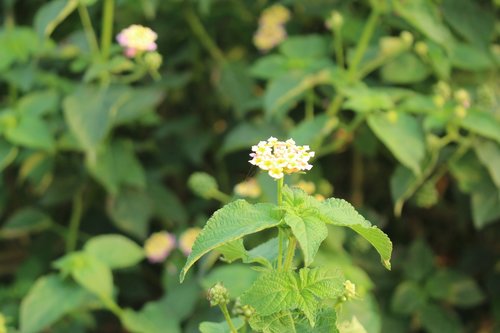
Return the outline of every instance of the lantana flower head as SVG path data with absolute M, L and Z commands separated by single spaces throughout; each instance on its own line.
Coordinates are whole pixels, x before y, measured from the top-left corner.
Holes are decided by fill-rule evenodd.
M 144 249 L 147 257 L 150 262 L 155 263 L 159 263 L 164 261 L 175 247 L 176 242 L 174 236 L 165 231 L 153 233 L 147 240 L 144 245 Z
M 234 188 L 234 192 L 238 195 L 244 197 L 256 198 L 260 196 L 261 194 L 261 190 L 260 186 L 255 178 L 251 178 L 243 182 L 237 184 Z
M 257 166 L 263 170 L 267 171 L 270 176 L 276 179 L 280 179 L 285 176 L 283 175 L 312 169 L 312 165 L 308 163 L 311 157 L 313 157 L 315 154 L 307 145 L 301 146 L 296 145 L 294 139 L 289 139 L 285 141 L 281 141 L 271 136 L 267 141 L 261 141 L 256 145 L 252 146 L 252 150 L 250 163 Z
M 189 228 L 180 235 L 179 240 L 179 249 L 187 256 L 191 253 L 193 244 L 200 233 L 201 229 L 197 227 L 192 227 L 194 228 Z
M 125 48 L 125 55 L 128 57 L 134 57 L 136 54 L 148 51 L 154 51 L 157 49 L 156 38 L 157 40 L 157 35 L 154 31 L 147 27 L 140 25 L 136 25 L 134 24 L 123 30 L 117 35 L 117 40 L 120 45 Z
M 264 52 L 268 51 L 279 44 L 286 39 L 287 35 L 284 25 L 290 18 L 290 11 L 285 7 L 281 5 L 273 5 L 263 11 L 259 19 L 259 27 L 253 38 L 253 42 L 258 49 Z
M 290 11 L 285 7 L 279 4 L 277 4 L 272 6 L 265 9 L 262 13 L 259 19 L 259 24 L 263 26 L 264 25 L 282 25 L 286 23 L 290 18 Z

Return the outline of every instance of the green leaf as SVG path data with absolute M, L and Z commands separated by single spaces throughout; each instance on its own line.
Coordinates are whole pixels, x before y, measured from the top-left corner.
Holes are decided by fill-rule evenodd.
M 37 333 L 45 330 L 61 318 L 66 314 L 86 305 L 92 298 L 88 292 L 70 281 L 63 280 L 59 275 L 48 275 L 38 279 L 31 288 L 26 297 L 22 300 L 20 310 L 20 330 L 24 333 Z
M 287 73 L 288 69 L 287 64 L 287 59 L 281 55 L 272 54 L 260 58 L 254 63 L 249 72 L 255 77 L 262 79 L 273 79 L 281 76 Z
M 133 144 L 129 141 L 114 141 L 108 146 L 104 146 L 98 152 L 94 160 L 91 155 L 87 156 L 86 165 L 89 171 L 96 180 L 104 186 L 109 193 L 115 195 L 119 192 L 122 185 L 128 185 L 140 188 L 144 188 L 146 184 L 145 173 L 140 161 L 136 157 Z
M 0 238 L 15 238 L 25 236 L 30 233 L 39 232 L 48 228 L 53 224 L 52 219 L 45 213 L 35 208 L 26 207 L 14 213 L 0 229 Z
M 65 268 L 69 269 L 72 276 L 81 286 L 100 297 L 111 299 L 112 298 L 113 284 L 113 280 L 111 271 L 109 267 L 98 259 L 91 255 L 81 252 L 76 252 L 68 255 L 59 260 L 55 263 L 56 267 L 60 267 L 64 270 Z
M 431 249 L 425 241 L 418 239 L 412 243 L 409 249 L 407 257 L 403 263 L 403 267 L 404 271 L 406 277 L 415 281 L 423 281 L 433 271 L 434 267 L 434 255 Z
M 37 32 L 40 37 L 46 37 L 50 36 L 57 26 L 69 16 L 78 6 L 79 0 L 53 0 L 43 5 L 37 12 L 34 19 L 34 25 Z
M 462 43 L 456 43 L 451 50 L 450 58 L 451 64 L 455 67 L 466 70 L 475 71 L 483 71 L 495 67 L 495 63 L 493 62 L 491 54 L 486 50 L 475 47 L 473 45 Z
M 346 201 L 341 199 L 330 198 L 322 203 L 321 213 L 326 217 L 325 222 L 329 223 L 336 226 L 340 226 L 349 227 L 371 243 L 377 251 L 381 257 L 381 261 L 386 268 L 391 269 L 390 261 L 392 250 L 392 243 L 387 235 L 375 226 L 374 226 L 356 211 L 355 208 Z
M 240 117 L 244 116 L 246 112 L 252 108 L 255 100 L 256 99 L 252 92 L 254 83 L 248 72 L 247 66 L 240 62 L 227 62 L 222 65 L 220 76 L 220 80 L 218 82 L 218 88 L 222 95 L 226 97 L 234 108 L 237 116 Z
M 394 313 L 406 315 L 411 315 L 427 303 L 427 297 L 425 291 L 416 283 L 412 281 L 404 281 L 397 286 L 391 300 L 391 308 Z
M 366 294 L 361 298 L 356 298 L 344 303 L 341 311 L 339 311 L 337 320 L 340 333 L 376 333 L 381 332 L 381 319 L 378 302 L 372 294 Z
M 18 154 L 19 149 L 11 145 L 4 140 L 0 139 L 0 172 L 2 171 L 7 167 L 14 161 Z
M 500 189 L 500 145 L 497 143 L 489 141 L 482 141 L 477 143 L 474 147 L 476 154 L 483 165 L 487 168 L 490 175 L 496 186 Z
M 38 117 L 25 115 L 20 117 L 19 122 L 16 127 L 8 128 L 5 132 L 5 136 L 7 140 L 14 144 L 36 149 L 41 149 L 49 151 L 54 151 L 54 140 L 51 132 L 45 121 Z
M 144 250 L 134 242 L 121 235 L 100 235 L 92 238 L 85 244 L 84 251 L 89 254 L 97 258 L 112 269 L 119 268 L 124 268 L 136 265 L 138 263 L 144 258 Z
M 423 328 L 429 333 L 441 333 L 445 332 L 450 333 L 459 333 L 463 332 L 463 328 L 459 318 L 457 314 L 453 311 L 434 304 L 428 304 L 423 307 L 419 313 L 419 317 Z
M 434 71 L 440 79 L 444 80 L 448 80 L 450 76 L 451 72 L 451 65 L 450 58 L 442 47 L 435 43 L 431 41 L 427 41 L 428 51 L 428 56 L 430 61 L 430 65 L 431 65 Z M 436 107 L 434 104 L 434 110 Z
M 428 280 L 425 287 L 431 297 L 448 302 L 453 305 L 460 307 L 471 307 L 476 306 L 484 301 L 485 296 L 475 281 L 471 278 L 459 272 L 445 269 L 439 271 Z
M 224 261 L 231 263 L 232 262 L 241 259 L 243 263 L 258 263 L 270 269 L 272 268 L 272 264 L 276 259 L 278 255 L 278 238 L 273 238 L 266 242 L 263 243 L 249 251 L 245 249 L 242 238 L 237 240 L 223 245 L 217 249 L 224 257 Z
M 162 186 L 160 182 L 148 182 L 147 191 L 149 194 L 153 203 L 155 215 L 160 219 L 171 223 L 182 224 L 186 223 L 188 218 L 185 207 L 174 192 L 166 187 Z
M 416 174 L 420 174 L 421 170 L 421 165 L 425 156 L 425 140 L 423 131 L 420 124 L 415 118 L 410 115 L 398 112 L 396 121 L 389 119 L 387 114 L 379 113 L 375 113 L 368 116 L 368 123 L 371 129 L 376 135 L 387 147 L 401 163 L 410 169 Z
M 380 110 L 386 110 L 394 108 L 394 103 L 391 98 L 390 95 L 385 92 L 371 88 L 369 88 L 363 85 L 358 86 L 350 87 L 344 90 L 347 97 L 347 101 L 344 105 L 345 108 L 351 109 L 358 112 L 368 112 Z
M 281 53 L 287 57 L 292 58 L 320 58 L 324 57 L 328 55 L 329 47 L 329 40 L 323 36 L 317 35 L 307 35 L 305 36 L 293 36 L 288 38 L 280 45 L 279 49 Z
M 394 212 L 395 216 L 401 216 L 402 211 L 404 203 L 413 195 L 415 191 L 413 189 L 418 180 L 414 173 L 409 169 L 401 165 L 398 165 L 392 175 L 390 181 L 391 195 L 394 205 Z
M 410 84 L 422 82 L 428 77 L 430 73 L 429 69 L 416 55 L 407 52 L 399 56 L 381 67 L 380 72 L 382 81 L 395 84 Z
M 322 139 L 329 133 L 339 125 L 338 119 L 329 117 L 325 113 L 320 115 L 316 116 L 312 119 L 302 121 L 292 128 L 289 133 L 288 137 L 293 138 L 297 144 L 304 145 L 310 145 L 312 150 L 314 151 L 319 148 Z
M 451 33 L 441 20 L 439 13 L 435 5 L 430 0 L 412 0 L 405 2 L 394 2 L 396 13 L 433 41 L 447 48 L 451 47 L 454 43 L 454 39 Z
M 80 144 L 86 151 L 95 152 L 98 146 L 103 140 L 108 133 L 114 120 L 118 109 L 128 101 L 128 96 L 125 91 L 114 90 L 110 89 L 104 90 L 91 86 L 80 86 L 75 92 L 65 98 L 63 102 L 63 106 L 65 119 L 72 133 Z
M 46 49 L 45 45 L 41 45 L 35 33 L 32 29 L 25 27 L 21 27 L 9 27 L 6 29 L 0 28 L 0 45 L 3 45 L 0 49 L 0 71 L 3 71 L 9 68 L 13 63 L 24 63 L 28 61 L 30 56 Z M 4 74 L 13 73 L 19 74 L 19 71 L 11 71 Z M 12 77 L 11 80 L 20 79 L 17 77 Z M 21 84 L 26 83 L 21 81 L 15 81 Z M 30 66 L 24 66 L 28 68 Z
M 219 152 L 224 155 L 233 152 L 245 149 L 249 150 L 251 146 L 257 143 L 261 140 L 265 140 L 271 136 L 279 136 L 282 132 L 277 128 L 267 123 L 249 123 L 243 122 L 233 128 L 224 139 L 224 142 Z
M 251 287 L 254 282 L 258 277 L 258 273 L 249 266 L 241 264 L 234 264 L 230 265 L 226 265 L 214 268 L 201 280 L 201 284 L 206 291 L 218 282 L 222 282 L 229 292 L 229 296 L 233 299 L 238 297 Z
M 126 89 L 122 87 L 117 87 L 116 90 L 119 91 L 123 90 L 122 96 L 120 97 L 127 101 L 121 103 L 117 111 L 113 120 L 113 124 L 116 125 L 127 123 L 137 120 L 149 113 L 154 112 L 155 108 L 159 105 L 164 98 L 165 94 L 164 90 L 154 87 L 135 87 L 132 89 Z
M 467 110 L 467 115 L 462 121 L 462 127 L 470 131 L 478 134 L 490 139 L 494 140 L 498 143 L 500 143 L 500 121 L 493 113 L 487 112 L 472 108 Z
M 225 321 L 217 323 L 209 322 L 203 322 L 199 325 L 199 329 L 201 333 L 232 333 L 231 329 L 229 327 L 228 323 Z M 240 317 L 236 318 L 232 318 L 232 322 L 235 329 L 237 330 L 241 329 L 245 324 L 245 321 Z
M 462 36 L 469 42 L 478 46 L 488 46 L 494 34 L 495 18 L 494 10 L 487 10 L 474 1 L 472 0 L 444 0 L 442 7 L 442 11 L 444 18 L 452 28 Z
M 259 316 L 266 316 L 275 314 L 282 311 L 298 309 L 304 313 L 312 326 L 314 326 L 321 301 L 328 299 L 334 299 L 338 297 L 342 294 L 344 289 L 343 285 L 344 279 L 338 273 L 334 273 L 324 268 L 302 268 L 299 273 L 274 271 L 261 275 L 250 289 L 241 298 L 242 303 L 250 305 L 255 308 Z
M 268 333 L 296 332 L 295 324 L 292 315 L 290 311 L 283 311 L 278 313 L 267 316 L 254 315 L 251 317 L 249 322 L 252 328 L 253 329 L 259 332 Z
M 168 310 L 163 304 L 159 302 L 154 303 L 149 303 L 140 311 L 135 311 L 131 309 L 125 309 L 121 315 L 121 321 L 125 328 L 132 333 L 163 333 L 167 332 L 172 333 L 181 333 L 179 322 Z
M 337 316 L 336 312 L 334 308 L 328 308 L 328 307 L 320 310 L 317 315 L 316 323 L 314 327 L 314 331 L 317 332 L 339 333 L 337 326 Z M 311 327 L 309 323 L 304 321 L 297 322 L 297 333 L 307 333 L 311 332 Z
M 150 198 L 145 191 L 136 189 L 125 188 L 115 196 L 111 198 L 107 207 L 107 211 L 113 222 L 118 228 L 140 239 L 146 239 L 149 222 L 153 214 L 153 204 Z
M 488 183 L 483 185 L 481 189 L 474 190 L 471 194 L 472 215 L 473 219 L 474 225 L 477 229 L 481 229 L 493 222 L 497 222 L 500 217 L 500 191 L 494 186 L 490 183 Z
M 270 204 L 262 204 L 252 205 L 244 200 L 237 200 L 223 207 L 214 213 L 205 226 L 193 245 L 192 251 L 187 261 L 180 274 L 180 280 L 183 281 L 186 274 L 190 267 L 202 256 L 208 252 L 222 245 L 240 238 L 246 235 L 276 226 L 281 222 L 275 211 L 275 206 Z
M 45 90 L 43 91 L 37 91 L 26 95 L 21 98 L 17 104 L 16 109 L 20 114 L 30 116 L 40 116 L 57 111 L 59 107 L 59 94 L 54 90 Z

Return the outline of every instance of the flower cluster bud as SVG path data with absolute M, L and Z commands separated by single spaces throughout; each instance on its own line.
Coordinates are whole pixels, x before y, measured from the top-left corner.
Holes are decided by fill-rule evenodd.
M 287 35 L 284 25 L 290 18 L 290 13 L 288 9 L 282 5 L 276 4 L 264 10 L 259 20 L 259 27 L 253 38 L 254 43 L 257 48 L 262 51 L 268 51 L 279 44 L 286 39 Z
M 325 24 L 328 29 L 333 30 L 335 31 L 340 29 L 342 26 L 344 22 L 343 17 L 338 11 L 332 11 L 330 15 L 326 21 Z
M 344 292 L 342 296 L 341 295 L 341 300 L 344 302 L 352 299 L 355 298 L 356 294 L 356 288 L 355 284 L 350 281 L 351 280 L 346 280 L 343 285 L 344 285 Z
M 301 146 L 297 146 L 292 138 L 284 142 L 272 137 L 265 141 L 261 141 L 252 147 L 253 152 L 249 155 L 253 158 L 249 162 L 268 172 L 270 176 L 276 179 L 280 179 L 284 177 L 284 174 L 288 174 L 310 169 L 313 167 L 308 163 L 309 159 L 315 155 L 307 145 Z
M 400 35 L 400 37 L 406 47 L 409 48 L 413 45 L 414 38 L 412 34 L 410 32 L 406 31 L 402 31 Z
M 241 304 L 241 302 L 240 298 L 237 298 L 236 300 L 232 311 L 234 315 L 239 315 L 243 316 L 247 319 L 248 319 L 254 315 L 255 311 L 253 307 L 249 305 L 245 305 Z
M 414 47 L 416 53 L 422 58 L 427 56 L 428 52 L 429 51 L 428 46 L 425 42 L 421 41 L 420 41 L 416 43 Z
M 471 102 L 469 93 L 464 89 L 458 89 L 458 90 L 454 92 L 454 98 L 459 104 L 465 108 L 471 107 L 470 106 Z
M 188 180 L 188 185 L 191 190 L 196 194 L 206 199 L 210 199 L 213 197 L 214 193 L 218 192 L 218 185 L 215 179 L 211 176 L 206 173 L 201 172 L 197 172 L 192 174 Z
M 176 243 L 175 236 L 165 231 L 161 231 L 152 234 L 146 241 L 144 245 L 146 256 L 151 263 L 160 263 L 164 261 L 169 255 L 171 251 L 175 248 Z
M 138 54 L 149 51 L 154 51 L 157 49 L 156 38 L 157 40 L 157 35 L 154 31 L 149 28 L 139 25 L 134 24 L 123 30 L 118 34 L 116 38 L 118 42 L 121 46 L 125 48 L 125 55 L 130 58 L 134 57 Z
M 210 306 L 224 305 L 228 303 L 229 303 L 229 294 L 227 290 L 220 281 L 208 290 L 207 298 L 210 302 Z
M 255 178 L 251 178 L 243 182 L 237 184 L 234 188 L 234 193 L 242 197 L 256 198 L 260 196 L 262 191 L 260 186 Z
M 148 67 L 152 70 L 157 71 L 161 66 L 163 60 L 161 55 L 157 52 L 148 52 L 144 57 L 144 61 Z

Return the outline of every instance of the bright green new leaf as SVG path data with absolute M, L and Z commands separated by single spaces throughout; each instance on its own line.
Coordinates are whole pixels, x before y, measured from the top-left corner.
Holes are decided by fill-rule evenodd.
M 183 281 L 186 274 L 189 269 L 197 260 L 210 251 L 220 246 L 243 237 L 243 236 L 276 226 L 281 222 L 279 216 L 275 210 L 275 206 L 270 204 L 258 204 L 254 205 L 250 204 L 244 200 L 237 200 L 223 207 L 214 213 L 205 226 L 193 245 L 192 251 L 183 268 L 180 275 L 180 280 Z
M 20 310 L 20 330 L 24 333 L 37 333 L 42 331 L 47 328 L 68 313 L 73 311 L 83 306 L 93 299 L 91 294 L 71 281 L 64 280 L 60 275 L 48 275 L 38 279 L 31 288 L 26 297 L 22 300 Z
M 55 0 L 47 3 L 42 6 L 37 12 L 35 16 L 34 23 L 35 28 L 37 32 L 40 37 L 46 37 L 50 36 L 57 26 L 69 16 L 77 7 L 79 3 L 79 0 Z
M 392 243 L 386 234 L 375 226 L 374 226 L 356 211 L 355 208 L 346 201 L 341 199 L 331 198 L 325 201 L 322 205 L 321 213 L 327 218 L 325 222 L 338 226 L 342 226 L 349 227 L 360 235 L 373 245 L 380 255 L 383 265 L 389 270 L 391 266 L 390 261 L 392 250 Z
M 396 119 L 389 119 L 389 115 L 382 113 L 373 113 L 368 118 L 368 123 L 370 127 L 376 135 L 387 147 L 401 163 L 410 169 L 416 174 L 420 174 L 421 170 L 421 165 L 424 159 L 426 151 L 424 133 L 419 122 L 413 116 L 402 113 L 398 113 Z
M 201 333 L 232 333 L 226 321 L 221 322 L 217 323 L 211 322 L 203 322 L 199 325 L 199 329 Z M 245 321 L 240 317 L 236 318 L 231 319 L 235 329 L 239 330 L 241 328 L 245 325 Z
M 124 268 L 136 265 L 138 263 L 144 258 L 144 252 L 142 248 L 134 242 L 127 238 L 121 235 L 100 235 L 92 238 L 85 244 L 84 251 L 89 254 L 97 258 L 112 269 L 119 268 Z
M 266 316 L 275 314 L 279 312 L 298 309 L 306 315 L 312 327 L 316 321 L 316 316 L 320 307 L 320 301 L 327 299 L 334 299 L 338 297 L 342 294 L 344 289 L 343 285 L 344 279 L 338 274 L 323 268 L 303 268 L 297 273 L 289 271 L 285 272 L 275 271 L 261 275 L 254 284 L 241 298 L 242 303 L 253 306 L 256 310 L 259 316 Z
M 351 109 L 358 112 L 369 112 L 381 110 L 386 110 L 394 108 L 394 103 L 389 94 L 383 91 L 367 87 L 363 85 L 359 85 L 357 86 L 349 87 L 346 89 L 344 91 L 347 97 L 347 101 L 344 105 L 345 108 Z

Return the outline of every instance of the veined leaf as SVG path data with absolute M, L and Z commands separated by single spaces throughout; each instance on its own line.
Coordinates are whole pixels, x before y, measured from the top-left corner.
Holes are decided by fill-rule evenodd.
M 391 266 L 390 261 L 392 250 L 392 243 L 387 235 L 382 231 L 373 225 L 355 210 L 355 208 L 346 201 L 341 199 L 331 198 L 323 202 L 321 212 L 326 218 L 327 216 L 326 222 L 337 226 L 342 226 L 349 227 L 360 235 L 373 245 L 380 255 L 383 265 L 389 270 Z
M 258 263 L 267 268 L 272 268 L 272 264 L 276 259 L 278 255 L 278 238 L 273 238 L 249 251 L 245 249 L 242 238 L 237 240 L 223 245 L 217 249 L 224 256 L 224 260 L 230 263 L 239 259 L 241 259 L 243 263 Z M 283 245 L 286 246 L 287 242 Z
M 295 332 L 295 324 L 292 315 L 290 311 L 285 311 L 266 316 L 255 315 L 250 318 L 250 324 L 253 329 L 257 331 L 261 331 L 264 333 L 276 333 L 291 332 Z
M 370 127 L 376 135 L 387 147 L 401 163 L 410 169 L 416 174 L 420 174 L 421 170 L 421 165 L 425 156 L 425 141 L 423 131 L 418 121 L 410 115 L 398 112 L 396 120 L 389 119 L 388 114 L 376 113 L 368 116 L 368 123 Z
M 339 274 L 323 268 L 303 268 L 297 273 L 289 271 L 285 272 L 279 271 L 275 271 L 261 275 L 254 284 L 251 289 L 241 296 L 242 303 L 253 306 L 256 310 L 259 316 L 269 316 L 280 312 L 298 309 L 306 315 L 312 327 L 314 326 L 321 301 L 327 299 L 333 299 L 340 296 L 343 292 L 343 277 Z
M 181 272 L 180 277 L 181 283 L 190 267 L 200 258 L 208 252 L 220 246 L 243 237 L 243 236 L 276 226 L 280 223 L 279 217 L 275 211 L 275 206 L 271 204 L 260 204 L 254 205 L 250 204 L 244 200 L 237 200 L 225 206 L 214 213 L 205 226 L 193 245 L 192 251 L 186 262 Z

